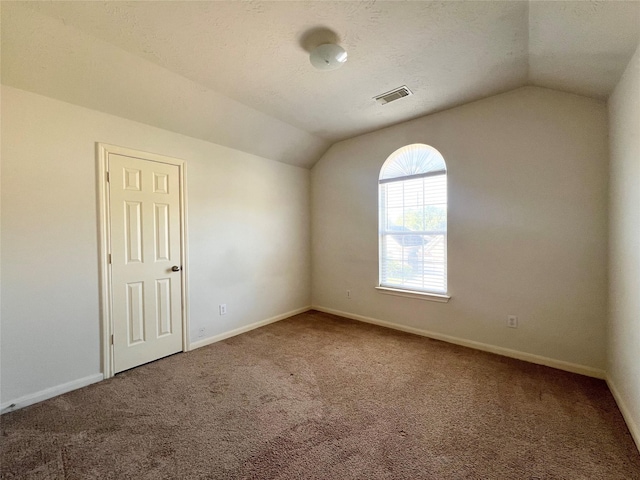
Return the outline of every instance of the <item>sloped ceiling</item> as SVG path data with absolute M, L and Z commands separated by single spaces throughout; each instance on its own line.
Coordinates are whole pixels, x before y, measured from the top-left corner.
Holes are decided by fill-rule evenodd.
M 295 165 L 310 167 L 333 142 L 525 85 L 538 85 L 603 99 L 609 95 L 638 45 L 640 34 L 640 2 L 537 1 L 451 2 L 260 2 L 77 2 L 2 2 L 2 82 L 14 86 Z M 328 73 L 314 70 L 308 62 L 308 48 L 335 39 L 350 53 L 345 67 Z M 415 94 L 383 107 L 372 100 L 374 96 L 406 84 Z

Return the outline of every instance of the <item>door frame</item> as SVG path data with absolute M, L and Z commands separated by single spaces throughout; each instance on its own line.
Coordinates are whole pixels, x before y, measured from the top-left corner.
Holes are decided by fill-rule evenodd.
M 113 330 L 112 305 L 112 287 L 111 266 L 109 259 L 111 251 L 110 206 L 107 163 L 109 154 L 114 154 L 178 166 L 179 171 L 180 203 L 180 215 L 181 219 L 180 230 L 181 257 L 180 262 L 183 267 L 180 273 L 182 302 L 181 308 L 182 336 L 182 352 L 189 351 L 188 283 L 187 277 L 188 263 L 186 184 L 186 161 L 166 156 L 108 144 L 96 142 L 97 156 L 97 179 L 99 230 L 100 311 L 101 331 L 101 348 L 102 370 L 104 379 L 114 377 L 114 367 L 112 338 Z

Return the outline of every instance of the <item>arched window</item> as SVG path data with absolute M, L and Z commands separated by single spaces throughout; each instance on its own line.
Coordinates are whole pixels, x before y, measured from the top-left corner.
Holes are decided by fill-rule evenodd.
M 446 295 L 447 291 L 447 173 L 444 158 L 435 148 L 424 144 L 413 144 L 401 148 L 391 154 L 382 167 L 379 178 L 379 264 L 380 286 L 389 288 Z

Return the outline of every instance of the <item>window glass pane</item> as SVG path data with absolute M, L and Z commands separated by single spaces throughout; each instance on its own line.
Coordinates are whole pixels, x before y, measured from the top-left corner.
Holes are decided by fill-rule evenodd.
M 386 214 L 387 212 L 387 230 L 394 231 L 401 230 L 404 226 L 404 209 L 401 207 L 397 208 L 388 208 Z
M 424 179 L 420 178 L 401 182 L 392 182 L 391 185 L 399 183 L 404 185 L 404 194 L 403 198 L 405 206 L 418 206 L 423 204 L 424 199 L 423 195 L 424 191 Z
M 382 284 L 389 286 L 395 286 L 403 288 L 411 288 L 425 291 L 446 292 L 446 269 L 445 265 L 446 239 L 444 234 L 438 235 L 386 235 L 382 241 L 383 249 L 382 256 L 384 260 L 382 272 Z
M 423 179 L 424 185 L 425 196 L 424 200 L 426 204 L 446 204 L 447 200 L 447 192 L 446 175 L 439 175 L 434 177 L 426 177 Z
M 421 206 L 406 208 L 404 214 L 404 224 L 407 229 L 414 231 L 424 231 L 424 208 L 425 207 Z
M 403 186 L 401 182 L 399 183 L 394 182 L 385 185 L 386 189 L 386 199 L 388 208 L 399 207 L 403 207 Z
M 424 231 L 446 231 L 447 225 L 447 209 L 446 205 L 428 205 L 424 207 Z

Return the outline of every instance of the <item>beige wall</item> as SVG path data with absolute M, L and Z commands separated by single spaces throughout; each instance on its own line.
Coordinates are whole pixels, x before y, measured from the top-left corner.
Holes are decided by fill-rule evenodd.
M 610 285 L 609 308 L 608 363 L 609 381 L 637 443 L 640 448 L 640 45 L 609 101 L 610 143 L 611 147 L 610 220 L 610 262 L 609 269 Z
M 190 340 L 198 340 L 198 329 L 204 326 L 206 338 L 307 306 L 310 302 L 309 171 L 48 98 L 2 86 L 2 218 L 1 404 L 100 374 L 100 338 L 98 268 L 96 166 L 95 141 L 181 158 L 187 162 L 189 239 Z M 228 315 L 218 316 L 218 303 L 227 303 Z
M 533 87 L 527 87 L 335 144 L 312 170 L 312 231 L 313 305 L 492 346 L 545 357 L 578 366 L 577 370 L 598 374 L 605 366 L 606 303 L 607 197 L 608 168 L 606 104 L 584 97 Z M 432 145 L 444 155 L 449 171 L 449 292 L 452 298 L 448 304 L 384 295 L 374 289 L 378 281 L 377 182 L 379 171 L 387 156 L 399 147 L 418 142 Z M 519 316 L 519 329 L 506 328 L 506 318 L 510 313 Z M 346 298 L 346 289 L 352 290 L 352 299 Z

